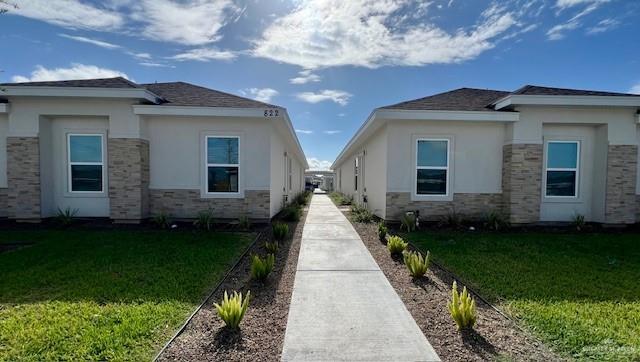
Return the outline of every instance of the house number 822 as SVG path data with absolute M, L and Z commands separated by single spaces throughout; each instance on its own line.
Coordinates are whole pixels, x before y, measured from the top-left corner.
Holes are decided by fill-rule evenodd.
M 279 115 L 279 110 L 275 109 L 269 109 L 264 111 L 264 117 L 278 117 Z

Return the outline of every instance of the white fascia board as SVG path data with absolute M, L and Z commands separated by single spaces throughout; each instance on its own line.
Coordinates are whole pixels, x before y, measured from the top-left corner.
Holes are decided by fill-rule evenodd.
M 431 120 L 460 121 L 498 122 L 514 122 L 519 121 L 519 112 L 513 112 L 478 111 L 449 111 L 427 110 L 394 110 L 384 109 L 376 111 L 377 117 L 387 119 L 418 120 Z
M 362 134 L 369 129 L 377 118 L 376 114 L 378 110 L 374 110 L 367 119 L 361 126 L 354 135 L 345 146 L 340 153 L 336 158 L 330 167 L 330 170 L 335 171 L 336 167 L 341 163 L 343 157 L 349 154 L 350 150 L 357 142 L 361 138 Z
M 290 135 L 294 140 L 298 150 L 299 156 L 301 157 L 304 164 L 304 168 L 305 170 L 309 168 L 305 153 L 304 152 L 297 136 L 294 128 L 287 112 L 285 108 L 282 111 L 287 128 L 289 131 Z
M 597 106 L 620 107 L 640 107 L 640 97 L 628 96 L 564 96 L 542 95 L 510 95 L 501 99 L 494 103 L 496 111 L 514 105 L 537 105 L 560 106 Z
M 134 105 L 133 108 L 134 114 L 141 115 L 175 116 L 212 116 L 235 117 L 264 117 L 264 111 L 272 108 L 242 108 L 220 107 L 208 107 L 186 106 L 172 106 L 150 105 Z
M 45 97 L 72 97 L 95 98 L 123 98 L 144 99 L 150 102 L 157 103 L 160 97 L 146 89 L 138 88 L 108 88 L 86 87 L 58 87 L 24 86 L 5 86 L 0 93 L 3 96 L 22 96 Z
M 0 114 L 9 113 L 10 105 L 7 103 L 0 103 Z

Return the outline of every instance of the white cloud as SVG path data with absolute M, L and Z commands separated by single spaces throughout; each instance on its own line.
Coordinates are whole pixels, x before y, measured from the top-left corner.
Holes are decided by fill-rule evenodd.
M 295 96 L 301 100 L 310 103 L 318 103 L 324 101 L 332 101 L 343 106 L 347 105 L 349 100 L 353 95 L 349 93 L 341 90 L 322 90 L 316 93 L 312 92 L 305 92 L 299 93 Z
M 637 84 L 630 88 L 628 92 L 634 94 L 640 94 L 640 83 Z
M 608 19 L 601 20 L 598 24 L 594 26 L 589 28 L 586 33 L 590 35 L 592 35 L 602 33 L 614 29 L 619 25 L 620 25 L 620 21 L 619 21 L 615 19 L 608 18 Z
M 277 96 L 280 93 L 276 90 L 271 88 L 248 88 L 250 89 L 241 90 L 240 93 L 244 95 L 247 95 L 256 100 L 261 102 L 270 103 L 273 97 Z
M 75 0 L 30 0 L 19 2 L 17 9 L 13 9 L 9 14 L 13 14 L 35 19 L 68 28 L 107 31 L 115 30 L 121 28 L 124 23 L 124 17 L 119 13 L 103 7 L 94 6 L 86 3 Z
M 290 83 L 293 84 L 305 84 L 311 82 L 319 82 L 322 78 L 316 74 L 312 73 L 312 71 L 310 70 L 304 70 L 299 72 L 299 76 L 290 79 Z
M 131 18 L 143 24 L 142 35 L 153 40 L 173 42 L 188 45 L 202 45 L 215 42 L 221 38 L 220 31 L 232 18 L 236 17 L 241 10 L 234 4 L 233 0 L 218 0 L 214 1 L 200 0 L 185 1 L 159 0 L 143 0 L 132 4 Z
M 341 117 L 345 117 L 346 115 L 346 113 L 339 113 L 338 116 Z
M 321 160 L 317 158 L 313 157 L 309 157 L 308 159 L 307 157 L 307 162 L 309 165 L 309 169 L 312 170 L 329 170 L 331 165 L 332 165 L 332 162 L 324 160 Z
M 140 62 L 139 65 L 149 67 L 160 67 L 171 68 L 175 68 L 175 66 L 167 64 L 154 62 Z
M 116 49 L 121 48 L 121 46 L 116 44 L 111 43 L 99 40 L 81 36 L 77 36 L 66 34 L 62 33 L 64 34 L 59 34 L 60 37 L 62 37 L 80 42 L 86 43 L 98 46 L 103 48 L 110 49 Z
M 198 61 L 205 62 L 213 60 L 233 60 L 236 56 L 233 52 L 224 50 L 220 50 L 213 48 L 196 48 L 173 56 L 168 58 L 173 60 L 182 61 Z
M 35 70 L 28 76 L 17 75 L 11 78 L 13 82 L 53 81 L 64 80 L 103 78 L 119 77 L 129 78 L 126 74 L 122 72 L 110 69 L 98 67 L 94 65 L 86 65 L 78 63 L 74 63 L 68 68 L 59 68 L 47 69 L 41 65 L 37 65 Z
M 297 133 L 306 134 L 313 134 L 313 131 L 312 130 L 297 129 L 295 130 Z
M 415 12 L 421 5 L 408 0 L 333 0 L 321 1 L 303 0 L 292 12 L 278 19 L 263 32 L 261 39 L 254 41 L 253 55 L 300 66 L 309 69 L 334 66 L 351 65 L 373 68 L 385 65 L 403 65 L 416 66 L 435 63 L 453 63 L 472 59 L 494 46 L 492 40 L 517 23 L 513 14 L 495 6 L 484 12 L 475 26 L 450 33 L 426 21 L 416 23 L 412 16 L 400 16 Z M 414 23 L 409 24 L 411 18 Z
M 551 28 L 547 31 L 547 36 L 549 40 L 562 40 L 565 36 L 565 32 L 577 29 L 583 25 L 582 18 L 598 9 L 599 6 L 609 1 L 607 0 L 558 0 L 556 6 L 562 9 L 582 4 L 589 4 L 584 9 L 572 17 L 564 23 L 556 25 Z
M 603 3 L 609 2 L 611 0 L 557 0 L 555 5 L 557 8 L 564 9 L 580 5 L 586 4 Z
M 340 130 L 326 130 L 322 132 L 328 135 L 332 135 L 337 134 L 343 132 Z

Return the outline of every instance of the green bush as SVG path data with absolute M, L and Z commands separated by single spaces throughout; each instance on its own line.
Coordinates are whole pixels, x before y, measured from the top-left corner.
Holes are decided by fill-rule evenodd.
M 367 209 L 363 207 L 354 204 L 354 205 L 351 206 L 351 217 L 352 221 L 360 223 L 369 223 L 374 221 L 374 215 Z
M 461 216 L 454 210 L 452 210 L 443 217 L 441 221 L 441 225 L 447 227 L 456 229 L 461 227 L 463 224 L 463 220 Z
M 333 192 L 329 194 L 329 196 L 337 206 L 344 206 L 351 205 L 353 201 L 353 197 L 351 196 L 347 196 L 341 193 L 337 192 Z
M 421 253 L 418 252 L 404 251 L 403 256 L 404 262 L 413 278 L 419 278 L 425 275 L 428 270 L 429 266 L 430 253 L 428 251 L 424 258 Z
M 504 214 L 496 211 L 492 211 L 487 214 L 485 223 L 486 227 L 491 230 L 498 231 L 509 227 L 509 222 Z
M 161 211 L 160 213 L 154 216 L 153 215 L 152 222 L 153 224 L 162 229 L 167 229 L 171 227 L 171 221 L 169 216 L 165 211 Z
M 458 293 L 457 288 L 457 284 L 454 280 L 452 288 L 452 299 L 448 304 L 448 308 L 452 317 L 457 325 L 458 330 L 475 327 L 477 317 L 475 300 L 470 295 L 464 286 L 462 293 Z
M 583 230 L 585 226 L 586 222 L 585 221 L 585 216 L 581 214 L 576 213 L 573 217 L 572 223 L 576 230 L 579 231 Z
M 378 226 L 377 230 L 380 241 L 382 241 L 386 240 L 386 236 L 388 232 L 388 230 L 384 223 L 379 223 Z
M 272 271 L 275 262 L 275 258 L 274 254 L 269 254 L 263 259 L 258 255 L 253 255 L 252 259 L 251 268 L 251 278 L 264 282 Z
M 387 248 L 392 255 L 398 255 L 402 253 L 407 247 L 408 244 L 400 237 L 398 236 L 390 236 L 387 241 Z
M 272 226 L 272 230 L 273 236 L 276 241 L 284 241 L 287 236 L 289 232 L 289 227 L 287 224 L 281 223 L 274 223 Z
M 405 230 L 408 232 L 412 232 L 416 230 L 417 222 L 417 218 L 415 214 L 413 213 L 403 213 L 400 220 L 401 221 L 401 225 L 400 230 Z
M 266 249 L 268 253 L 275 254 L 279 248 L 279 243 L 276 241 L 272 241 L 274 242 L 265 242 L 265 249 Z
M 300 206 L 304 206 L 308 204 L 312 195 L 312 193 L 308 191 L 304 191 L 304 192 L 299 193 L 295 196 L 292 203 Z
M 69 226 L 73 223 L 75 215 L 78 213 L 78 209 L 72 209 L 68 207 L 63 210 L 59 208 L 58 207 L 57 214 L 55 220 L 59 225 L 64 226 Z
M 226 326 L 232 329 L 237 329 L 247 310 L 249 305 L 250 295 L 250 291 L 248 291 L 244 299 L 242 293 L 234 292 L 233 296 L 230 298 L 225 290 L 221 304 L 214 303 L 214 305 L 220 318 L 225 322 Z
M 244 215 L 242 216 L 240 216 L 238 220 L 238 227 L 242 230 L 249 230 L 251 227 L 251 222 L 248 216 Z
M 193 224 L 197 228 L 201 230 L 206 230 L 208 231 L 212 229 L 214 221 L 213 216 L 213 212 L 210 208 L 209 210 L 199 212 L 196 219 Z
M 293 222 L 299 221 L 302 215 L 302 210 L 300 206 L 295 204 L 291 204 L 283 208 L 280 214 L 280 218 L 283 220 Z

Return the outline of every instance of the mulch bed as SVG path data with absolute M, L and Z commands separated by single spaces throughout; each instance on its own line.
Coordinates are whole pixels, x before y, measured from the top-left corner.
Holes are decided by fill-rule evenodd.
M 265 255 L 264 242 L 271 239 L 270 229 L 262 235 L 258 241 L 223 282 L 221 286 L 194 316 L 185 329 L 159 356 L 158 361 L 279 361 L 282 350 L 299 251 L 306 210 L 298 223 L 289 223 L 290 233 L 289 239 L 281 243 L 276 256 L 275 268 L 264 285 L 259 282 L 250 280 L 250 258 L 252 254 Z M 227 330 L 212 304 L 220 301 L 225 290 L 231 291 L 235 290 L 245 292 L 250 289 L 251 295 L 250 305 L 238 331 Z
M 502 315 L 478 298 L 476 298 L 478 317 L 477 326 L 471 331 L 459 332 L 447 309 L 447 304 L 451 295 L 452 276 L 432 263 L 427 274 L 419 280 L 414 281 L 400 258 L 396 260 L 390 256 L 385 244 L 378 239 L 376 224 L 352 223 L 380 267 L 401 298 L 423 332 L 440 357 L 444 361 L 482 361 L 505 357 L 509 360 L 518 360 L 552 361 L 561 359 L 552 353 L 548 348 L 529 334 L 516 326 L 514 322 Z M 462 290 L 462 284 L 458 281 L 459 289 Z

